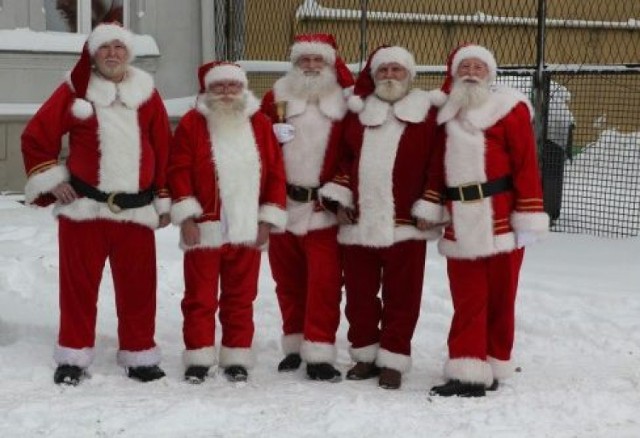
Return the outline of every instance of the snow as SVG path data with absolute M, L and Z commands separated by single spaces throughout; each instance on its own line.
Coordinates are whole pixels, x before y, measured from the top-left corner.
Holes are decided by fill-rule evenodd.
M 47 31 L 43 32 L 34 31 L 27 28 L 18 28 L 11 30 L 0 30 L 0 52 L 5 51 L 22 51 L 51 53 L 55 52 L 68 53 L 80 53 L 83 45 L 87 39 L 88 35 L 77 33 Z M 159 56 L 159 49 L 153 37 L 146 35 L 134 35 L 133 42 L 134 51 L 136 56 Z
M 256 333 L 254 343 L 258 361 L 246 384 L 231 384 L 218 372 L 199 387 L 183 383 L 180 299 L 183 287 L 177 228 L 173 227 L 157 231 L 159 288 L 156 340 L 163 350 L 167 378 L 145 385 L 127 379 L 114 360 L 117 347 L 113 290 L 108 267 L 100 294 L 95 363 L 90 369 L 92 377 L 77 387 L 60 387 L 53 384 L 52 347 L 56 339 L 58 321 L 56 224 L 48 209 L 31 209 L 16 202 L 20 195 L 4 195 L 0 199 L 0 437 L 55 437 L 115 436 L 128 437 L 360 436 L 447 437 L 635 437 L 640 435 L 640 318 L 639 237 L 609 240 L 591 236 L 554 233 L 545 241 L 527 249 L 519 294 L 514 364 L 522 370 L 483 399 L 429 398 L 427 389 L 442 381 L 442 368 L 446 355 L 446 338 L 452 311 L 447 283 L 445 261 L 430 243 L 421 316 L 413 342 L 413 369 L 406 375 L 400 391 L 379 390 L 375 381 L 324 383 L 306 381 L 303 370 L 289 374 L 278 374 L 275 369 L 282 356 L 279 346 L 281 321 L 265 256 L 255 308 Z M 338 335 L 338 366 L 344 374 L 351 363 L 347 353 L 346 322 L 343 317 Z

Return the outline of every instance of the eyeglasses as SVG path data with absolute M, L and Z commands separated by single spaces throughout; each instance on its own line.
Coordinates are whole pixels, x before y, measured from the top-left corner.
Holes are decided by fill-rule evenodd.
M 244 87 L 243 83 L 236 81 L 226 81 L 224 82 L 215 82 L 209 85 L 208 90 L 214 93 L 219 94 L 225 92 L 229 92 L 236 93 L 240 91 Z

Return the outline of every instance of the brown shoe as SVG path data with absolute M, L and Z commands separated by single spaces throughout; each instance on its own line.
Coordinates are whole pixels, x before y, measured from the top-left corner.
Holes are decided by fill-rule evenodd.
M 380 368 L 376 366 L 374 362 L 358 362 L 347 372 L 346 377 L 347 380 L 363 380 L 372 378 L 378 376 L 380 373 Z
M 380 369 L 379 384 L 380 387 L 386 389 L 399 389 L 401 385 L 402 376 L 400 371 L 393 369 L 384 367 Z

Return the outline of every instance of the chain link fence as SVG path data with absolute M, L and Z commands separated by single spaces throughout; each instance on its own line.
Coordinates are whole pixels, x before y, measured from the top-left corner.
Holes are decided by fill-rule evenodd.
M 443 78 L 445 58 L 460 42 L 472 42 L 486 46 L 494 52 L 499 65 L 499 81 L 518 88 L 531 98 L 536 108 L 536 125 L 546 210 L 552 216 L 552 230 L 618 237 L 640 234 L 640 13 L 640 2 L 623 0 L 433 0 L 216 0 L 216 54 L 218 58 L 238 61 L 248 70 L 252 89 L 260 96 L 288 69 L 288 51 L 294 36 L 300 33 L 323 32 L 335 34 L 340 53 L 355 74 L 362 67 L 370 51 L 382 44 L 403 45 L 413 52 L 419 66 L 416 86 L 427 89 L 439 87 Z

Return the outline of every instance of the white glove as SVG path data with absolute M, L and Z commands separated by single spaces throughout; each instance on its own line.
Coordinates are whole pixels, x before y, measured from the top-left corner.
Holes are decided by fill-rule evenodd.
M 273 126 L 273 130 L 276 137 L 279 143 L 286 143 L 292 140 L 295 136 L 295 126 L 285 123 L 275 123 Z
M 521 248 L 527 245 L 531 245 L 539 240 L 539 237 L 537 233 L 533 231 L 523 230 L 519 230 L 521 231 L 516 231 L 516 238 L 517 248 Z

